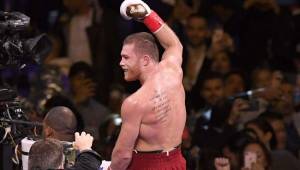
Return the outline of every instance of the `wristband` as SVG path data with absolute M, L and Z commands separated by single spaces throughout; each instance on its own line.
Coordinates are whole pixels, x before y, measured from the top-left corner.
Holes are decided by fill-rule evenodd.
M 151 13 L 147 16 L 145 17 L 143 22 L 152 33 L 155 33 L 161 29 L 164 24 L 164 22 L 155 11 L 151 11 Z

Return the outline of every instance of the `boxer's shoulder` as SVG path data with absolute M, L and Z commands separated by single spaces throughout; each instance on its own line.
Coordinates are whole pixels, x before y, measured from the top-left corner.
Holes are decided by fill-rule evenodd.
M 142 106 L 141 106 L 139 101 L 135 98 L 132 97 L 134 96 L 130 96 L 126 98 L 122 104 L 121 111 L 121 115 L 122 119 L 133 119 L 131 118 L 138 120 L 138 118 L 141 118 L 143 113 L 144 113 L 143 110 Z
M 183 73 L 182 68 L 180 65 L 174 64 L 175 63 L 171 60 L 162 60 L 159 64 L 159 65 L 161 72 L 169 73 L 173 74 L 176 73 L 180 75 Z
M 148 94 L 144 94 L 143 91 L 147 91 L 146 89 L 142 88 L 140 88 L 140 89 L 131 95 L 127 97 L 124 101 L 122 105 L 122 109 L 124 106 L 125 108 L 130 107 L 130 108 L 132 107 L 136 109 L 134 110 L 142 110 L 144 106 L 145 95 L 146 97 L 147 95 Z

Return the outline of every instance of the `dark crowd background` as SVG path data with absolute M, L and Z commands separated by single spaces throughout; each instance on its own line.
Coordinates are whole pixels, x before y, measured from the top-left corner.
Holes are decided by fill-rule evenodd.
M 182 151 L 187 161 L 187 170 L 215 169 L 214 159 L 218 157 L 228 158 L 232 169 L 242 169 L 246 152 L 256 152 L 258 165 L 251 169 L 272 169 L 296 170 L 300 169 L 300 113 L 300 0 L 160 0 L 145 0 L 172 28 L 180 39 L 184 47 L 183 66 L 184 77 L 183 82 L 186 92 L 186 102 L 188 118 L 183 136 Z M 47 33 L 52 43 L 52 50 L 48 56 L 43 59 L 41 65 L 29 64 L 21 70 L 14 68 L 1 69 L 1 86 L 10 87 L 18 91 L 19 97 L 24 101 L 28 117 L 33 121 L 42 121 L 45 114 L 52 107 L 62 105 L 71 108 L 76 115 L 78 123 L 78 130 L 84 130 L 95 136 L 95 148 L 106 160 L 110 160 L 110 155 L 119 131 L 121 121 L 119 115 L 122 101 L 139 87 L 138 82 L 128 83 L 123 82 L 123 73 L 119 66 L 121 48 L 123 39 L 129 34 L 140 31 L 148 31 L 143 24 L 122 19 L 119 13 L 119 6 L 123 0 L 0 0 L 0 10 L 23 12 L 31 18 L 31 25 L 27 32 L 33 35 Z

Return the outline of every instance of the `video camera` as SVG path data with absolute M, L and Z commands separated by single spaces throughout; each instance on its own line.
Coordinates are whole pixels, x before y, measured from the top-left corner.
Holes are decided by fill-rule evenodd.
M 24 137 L 29 135 L 32 134 L 32 126 L 41 126 L 41 124 L 39 123 L 34 122 L 30 122 L 23 110 L 22 105 L 22 103 L 15 97 L 17 97 L 17 93 L 13 90 L 4 88 L 1 89 L 0 90 L 0 143 L 10 144 L 13 140 L 17 143 Z M 11 138 L 8 138 L 8 134 L 9 136 Z
M 19 71 L 24 68 L 27 64 L 40 63 L 44 57 L 51 51 L 51 43 L 45 33 L 32 38 L 29 34 L 30 18 L 27 16 L 19 12 L 6 12 L 0 11 L 0 70 L 1 72 L 11 68 L 16 69 Z M 33 127 L 43 126 L 39 123 L 29 121 L 29 120 L 24 111 L 25 108 L 23 106 L 24 102 L 18 98 L 18 93 L 4 82 L 3 77 L 1 77 L 0 80 L 0 141 L 1 147 L 0 151 L 7 156 L 12 156 L 9 148 L 17 148 L 18 145 L 24 137 L 34 136 Z M 0 162 L 0 169 L 7 169 L 11 159 L 5 159 Z M 15 163 L 19 164 L 18 156 L 13 159 Z
M 48 39 L 44 33 L 33 38 L 26 38 L 25 33 L 29 27 L 30 22 L 30 18 L 22 13 L 16 12 L 9 13 L 0 11 L 0 69 L 9 66 L 17 67 L 21 68 L 25 66 L 26 63 L 40 63 L 41 59 L 50 52 L 51 48 L 51 43 L 49 39 Z
M 24 68 L 27 64 L 32 63 L 40 63 L 44 56 L 46 56 L 51 50 L 51 42 L 44 33 L 33 38 L 28 37 L 27 33 L 30 23 L 30 18 L 27 16 L 19 12 L 6 12 L 0 11 L 0 70 L 8 68 L 16 68 L 20 69 Z M 21 103 L 17 98 L 18 95 L 17 92 L 8 87 L 5 87 L 3 83 L 0 87 L 0 143 L 4 142 L 9 143 L 11 141 L 6 141 L 8 133 L 11 139 L 20 138 L 24 137 L 28 135 L 24 127 L 33 126 L 40 126 L 40 124 L 29 121 L 22 110 Z

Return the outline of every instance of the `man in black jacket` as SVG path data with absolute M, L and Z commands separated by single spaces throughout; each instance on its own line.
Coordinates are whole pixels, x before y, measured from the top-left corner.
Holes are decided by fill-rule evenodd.
M 29 154 L 29 170 L 38 170 L 59 169 L 64 169 L 64 150 L 62 144 L 56 139 L 47 138 L 38 141 L 34 143 L 30 149 Z M 101 156 L 96 152 L 91 149 L 93 141 L 93 137 L 89 134 L 83 132 L 80 134 L 75 132 L 75 141 L 73 145 L 75 149 L 81 152 L 77 156 L 74 166 L 70 168 L 65 168 L 68 170 L 98 170 L 102 162 Z

